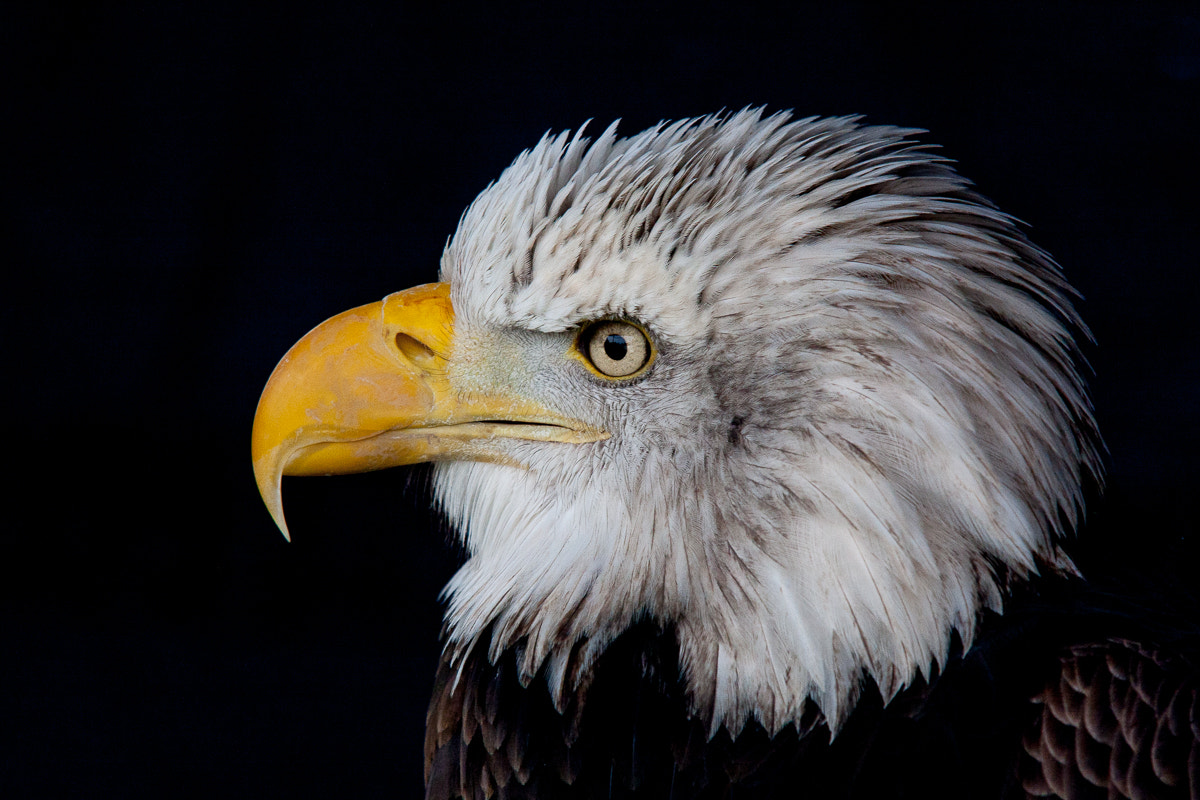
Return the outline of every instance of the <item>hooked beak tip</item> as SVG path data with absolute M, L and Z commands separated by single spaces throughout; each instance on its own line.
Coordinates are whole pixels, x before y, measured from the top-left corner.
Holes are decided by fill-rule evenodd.
M 282 487 L 283 465 L 268 457 L 263 457 L 255 460 L 254 465 L 255 476 L 261 497 L 273 520 L 285 539 L 290 542 L 291 540 L 284 513 L 282 499 Z

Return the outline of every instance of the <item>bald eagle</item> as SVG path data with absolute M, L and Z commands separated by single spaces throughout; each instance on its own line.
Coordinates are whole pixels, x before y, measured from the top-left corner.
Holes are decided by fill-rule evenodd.
M 998 615 L 1031 577 L 1076 573 L 1061 544 L 1080 519 L 1086 484 L 1100 480 L 1101 448 L 1075 340 L 1086 333 L 1060 268 L 915 134 L 846 118 L 799 120 L 755 110 L 662 124 L 630 138 L 560 133 L 521 155 L 466 211 L 442 258 L 440 280 L 330 318 L 296 344 L 273 373 L 260 401 L 253 434 L 254 471 L 266 504 L 282 531 L 281 476 L 357 472 L 433 460 L 435 499 L 470 554 L 445 590 L 444 653 L 427 719 L 426 776 L 428 797 L 650 797 L 974 795 L 987 791 L 1108 797 L 1198 791 L 1194 678 L 1170 659 L 1127 639 L 1056 640 L 1042 683 L 1000 681 L 1004 669 L 1040 658 L 1024 645 L 1041 616 Z M 975 697 L 969 715 L 956 697 Z

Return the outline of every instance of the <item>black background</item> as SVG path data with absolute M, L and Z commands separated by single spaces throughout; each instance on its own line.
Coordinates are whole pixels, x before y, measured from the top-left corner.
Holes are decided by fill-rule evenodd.
M 1187 585 L 1197 564 L 1194 505 L 1200 381 L 1197 356 L 1200 16 L 1193 3 L 1000 3 L 923 8 L 907 4 L 797 4 L 772 10 L 701 3 L 666 11 L 622 2 L 563 8 L 443 4 L 437 12 L 396 2 L 384 8 L 167 4 L 40 6 L 3 22 L 9 111 L 4 184 L 6 377 L 3 383 L 8 477 L 0 552 L 0 791 L 2 796 L 148 797 L 158 796 L 335 797 L 416 796 L 420 790 L 424 709 L 437 656 L 438 592 L 461 558 L 428 507 L 422 471 L 285 481 L 293 544 L 282 541 L 257 496 L 249 464 L 249 430 L 259 391 L 277 360 L 307 329 L 338 311 L 435 278 L 440 251 L 469 200 L 546 131 L 620 119 L 627 135 L 660 121 L 753 105 L 922 127 L 999 206 L 1031 224 L 1031 237 L 1055 255 L 1085 299 L 1079 304 L 1098 342 L 1088 349 L 1097 411 L 1111 452 L 1107 497 L 1092 510 L 1097 532 L 1076 545 L 1081 565 L 1100 580 L 1127 571 L 1151 583 Z

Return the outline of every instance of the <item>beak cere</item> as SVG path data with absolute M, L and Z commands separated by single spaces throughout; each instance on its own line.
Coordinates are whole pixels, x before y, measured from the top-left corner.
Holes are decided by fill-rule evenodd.
M 455 392 L 451 378 L 454 315 L 447 283 L 422 285 L 387 297 L 382 301 L 349 310 L 324 321 L 294 345 L 277 365 L 262 394 L 255 417 L 252 436 L 252 458 L 259 492 L 284 536 L 289 537 L 282 509 L 281 484 L 283 475 L 325 475 L 363 472 L 434 460 L 459 459 L 514 463 L 503 451 L 505 438 L 580 443 L 607 438 L 607 434 L 561 416 L 530 398 L 500 392 L 487 396 Z

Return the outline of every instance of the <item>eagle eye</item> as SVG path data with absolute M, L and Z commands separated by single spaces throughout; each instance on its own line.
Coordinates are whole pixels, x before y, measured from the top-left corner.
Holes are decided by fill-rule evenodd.
M 642 370 L 651 360 L 652 348 L 647 335 L 641 328 L 629 322 L 617 320 L 603 320 L 584 327 L 578 342 L 578 349 L 592 368 L 602 376 L 612 378 L 627 378 Z

